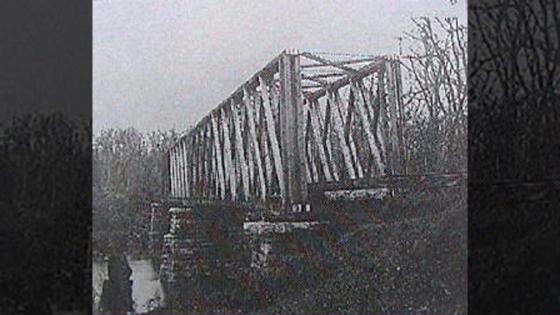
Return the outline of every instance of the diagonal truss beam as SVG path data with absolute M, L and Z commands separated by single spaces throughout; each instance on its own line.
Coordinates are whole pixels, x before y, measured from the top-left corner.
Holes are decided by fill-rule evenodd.
M 315 61 L 334 67 L 342 70 L 350 74 L 354 74 L 358 71 L 350 67 L 344 65 L 339 62 L 334 62 L 310 53 L 305 52 L 301 55 Z
M 385 59 L 381 57 L 377 57 L 374 62 L 364 66 L 356 71 L 355 73 L 345 76 L 329 84 L 328 87 L 324 87 L 318 90 L 311 92 L 304 93 L 304 95 L 307 99 L 312 100 L 317 99 L 322 96 L 326 95 L 328 90 L 337 90 L 342 87 L 348 84 L 352 81 L 356 81 L 361 79 L 369 75 L 373 72 L 379 70 L 384 62 Z
M 367 58 L 363 58 L 351 60 L 332 62 L 338 66 L 351 64 L 367 62 L 375 61 L 378 57 L 369 57 Z M 316 68 L 332 66 L 334 65 L 330 64 L 319 63 L 317 64 L 309 64 L 300 66 L 304 69 L 315 68 Z

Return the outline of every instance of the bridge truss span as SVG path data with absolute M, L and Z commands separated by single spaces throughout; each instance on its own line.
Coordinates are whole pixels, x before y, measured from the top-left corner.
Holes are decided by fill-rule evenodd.
M 382 56 L 315 53 L 286 50 L 254 75 L 206 116 L 171 148 L 168 155 L 171 197 L 175 199 L 250 202 L 280 209 L 292 209 L 307 204 L 309 196 L 308 186 L 318 187 L 324 184 L 406 174 L 402 132 L 402 85 L 399 58 Z

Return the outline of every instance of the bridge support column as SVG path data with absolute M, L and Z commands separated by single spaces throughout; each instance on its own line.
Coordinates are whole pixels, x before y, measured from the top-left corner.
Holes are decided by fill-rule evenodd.
M 160 261 L 161 249 L 163 241 L 163 233 L 161 228 L 162 224 L 161 204 L 157 203 L 152 203 L 151 206 L 150 220 L 149 235 L 148 243 L 150 252 L 154 263 L 158 266 Z
M 293 204 L 301 204 L 307 202 L 307 190 L 305 160 L 305 117 L 303 109 L 303 100 L 300 76 L 300 58 L 298 54 L 292 54 L 285 51 L 279 61 L 280 89 L 281 93 L 280 98 L 280 133 L 281 153 L 284 170 L 283 169 L 286 195 L 282 196 L 283 204 L 285 209 L 291 209 Z

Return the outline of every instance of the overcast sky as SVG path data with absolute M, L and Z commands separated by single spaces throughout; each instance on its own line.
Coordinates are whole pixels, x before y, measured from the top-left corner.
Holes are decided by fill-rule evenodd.
M 116 127 L 134 127 L 142 131 L 174 128 L 182 130 L 198 121 L 252 75 L 285 48 L 319 51 L 381 54 L 398 52 L 396 37 L 412 28 L 410 18 L 414 16 L 456 16 L 466 22 L 466 0 L 452 6 L 448 0 L 392 0 L 334 1 L 318 0 L 312 1 L 280 0 L 238 1 L 184 0 L 98 0 L 93 2 L 93 122 L 94 134 L 102 129 Z

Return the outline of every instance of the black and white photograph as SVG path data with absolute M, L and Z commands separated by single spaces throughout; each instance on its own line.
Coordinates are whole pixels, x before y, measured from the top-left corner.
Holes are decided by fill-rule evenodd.
M 98 0 L 93 2 L 93 167 L 92 290 L 93 314 L 466 314 L 467 308 L 467 48 L 466 1 L 166 1 Z

